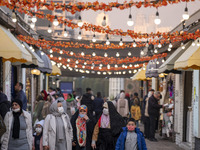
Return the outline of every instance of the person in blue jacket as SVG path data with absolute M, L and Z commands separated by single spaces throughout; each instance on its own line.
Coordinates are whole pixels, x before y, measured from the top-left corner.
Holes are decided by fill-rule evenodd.
M 145 139 L 142 132 L 138 129 L 140 128 L 136 128 L 136 124 L 134 119 L 132 118 L 130 118 L 127 123 L 127 126 L 122 128 L 123 130 L 118 139 L 116 145 L 115 150 L 147 150 L 146 143 L 145 144 Z

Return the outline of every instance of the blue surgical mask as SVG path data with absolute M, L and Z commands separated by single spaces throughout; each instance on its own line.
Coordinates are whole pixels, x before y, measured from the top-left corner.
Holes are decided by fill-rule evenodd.
M 83 114 L 79 114 L 79 115 L 82 119 L 85 115 Z

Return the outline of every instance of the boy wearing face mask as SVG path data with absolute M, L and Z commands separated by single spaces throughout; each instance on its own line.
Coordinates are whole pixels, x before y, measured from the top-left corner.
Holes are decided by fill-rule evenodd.
M 33 150 L 43 150 L 43 141 L 42 143 L 43 137 L 42 139 L 43 130 L 44 120 L 40 120 L 42 121 L 37 122 L 35 128 L 34 138 L 33 145 Z
M 128 121 L 127 126 L 122 128 L 124 129 L 123 130 L 119 137 L 117 141 L 115 150 L 147 150 L 146 144 L 145 141 L 143 134 L 139 129 L 140 128 L 136 128 L 136 124 L 134 119 L 132 118 L 131 117 Z

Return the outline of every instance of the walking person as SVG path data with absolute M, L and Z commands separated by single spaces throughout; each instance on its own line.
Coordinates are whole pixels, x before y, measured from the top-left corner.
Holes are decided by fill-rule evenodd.
M 67 104 L 64 98 L 60 93 L 56 93 L 55 96 L 57 103 L 58 101 L 61 102 L 64 109 L 64 112 L 67 113 Z
M 159 116 L 159 112 L 160 108 L 164 107 L 163 106 L 158 104 L 158 102 L 160 99 L 161 94 L 160 93 L 158 90 L 157 92 L 156 92 L 149 98 L 148 103 L 148 110 L 150 122 L 150 131 L 149 140 L 152 141 L 157 141 L 157 139 L 155 137 L 156 124 L 158 116 Z
M 40 120 L 42 121 L 37 122 L 35 126 L 35 132 L 33 136 L 33 146 L 32 150 L 43 150 L 43 130 L 44 120 Z
M 40 94 L 37 98 L 37 103 L 35 104 L 35 108 L 33 114 L 33 124 L 34 124 L 39 121 L 44 119 L 42 113 L 43 108 L 44 104 L 44 100 L 42 96 Z
M 101 96 L 101 92 L 97 92 L 97 97 L 94 99 L 93 106 L 95 113 L 96 118 L 100 116 L 100 114 L 102 114 L 103 107 L 104 101 Z
M 47 94 L 46 90 L 43 90 L 40 92 L 42 97 L 44 98 L 42 99 L 46 101 L 47 99 L 48 94 Z
M 141 132 L 139 128 L 136 127 L 136 124 L 134 119 L 132 118 L 130 118 L 127 123 L 126 127 L 123 127 L 123 130 L 119 137 L 117 141 L 115 150 L 147 150 L 145 139 L 142 132 Z
M 130 100 L 130 104 L 131 106 L 134 105 L 134 101 L 136 100 L 139 101 L 139 107 L 140 105 L 140 100 L 138 96 L 138 94 L 139 93 L 135 92 L 132 99 Z
M 50 114 L 50 113 L 49 109 L 52 103 L 52 96 L 49 94 L 48 93 L 47 99 L 44 103 L 42 111 L 42 115 L 44 119 L 45 119 L 48 114 Z
M 67 113 L 70 119 L 73 115 L 74 115 L 77 109 L 77 105 L 76 101 L 73 96 L 72 94 L 68 94 L 68 99 L 66 100 L 67 106 Z
M 8 112 L 5 117 L 4 121 L 7 129 L 3 136 L 2 137 L 2 145 L 1 150 L 32 150 L 32 129 L 32 125 L 31 114 L 30 114 L 26 111 L 22 110 L 22 105 L 23 105 L 21 100 L 16 99 L 14 100 L 13 100 L 11 104 L 12 108 L 12 111 Z
M 43 146 L 44 150 L 72 150 L 72 141 L 73 137 L 72 128 L 69 117 L 68 116 L 64 111 L 64 109 L 62 103 L 58 101 L 54 101 L 50 107 L 50 113 L 52 113 L 46 116 L 43 129 Z
M 4 118 L 6 114 L 10 109 L 10 104 L 11 106 L 10 101 L 8 101 L 7 97 L 3 92 L 3 90 L 1 86 L 0 88 L 0 114 L 3 119 L 4 119 Z
M 15 91 L 17 92 L 16 95 L 15 99 L 18 99 L 22 101 L 22 109 L 25 110 L 27 109 L 27 99 L 26 95 L 23 90 L 23 84 L 19 82 L 17 82 L 15 86 Z
M 79 104 L 84 105 L 86 105 L 88 109 L 88 114 L 92 115 L 94 110 L 93 108 L 93 104 L 94 96 L 93 97 L 91 88 L 86 88 L 86 93 L 82 96 L 81 103 Z
M 131 106 L 131 119 L 132 117 L 135 121 L 137 129 L 139 126 L 139 121 L 141 118 L 141 112 L 138 100 L 137 99 L 134 101 L 134 105 Z
M 88 116 L 87 113 L 88 112 L 87 107 L 86 105 L 82 105 L 79 107 L 79 111 L 77 111 L 75 115 L 72 117 L 71 122 L 73 129 L 73 144 L 74 150 L 92 150 L 91 143 L 92 139 L 92 135 L 94 127 L 94 122 L 92 118 L 93 118 L 92 116 Z

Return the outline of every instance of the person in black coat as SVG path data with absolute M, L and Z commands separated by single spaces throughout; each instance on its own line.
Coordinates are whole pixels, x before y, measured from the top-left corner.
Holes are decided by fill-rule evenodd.
M 159 115 L 160 108 L 164 107 L 163 106 L 158 104 L 158 102 L 160 99 L 161 95 L 159 91 L 156 92 L 149 98 L 148 103 L 148 110 L 150 122 L 150 131 L 149 140 L 152 141 L 157 141 L 157 139 L 155 137 L 155 132 L 157 119 Z
M 72 141 L 73 146 L 73 150 L 92 150 L 91 144 L 93 131 L 95 123 L 95 121 L 92 116 L 88 116 L 87 113 L 87 107 L 86 105 L 82 105 L 78 108 L 80 109 L 72 116 L 71 121 L 72 126 L 73 130 L 73 143 Z
M 24 110 L 28 109 L 27 108 L 27 99 L 26 95 L 23 90 L 23 84 L 19 82 L 18 83 L 17 82 L 15 86 L 15 90 L 17 93 L 15 99 L 17 99 L 21 100 L 23 105 L 22 108 Z
M 10 109 L 11 105 L 7 98 L 7 97 L 2 91 L 2 87 L 0 87 L 0 115 L 2 116 L 3 120 L 6 114 Z
M 93 106 L 95 113 L 96 118 L 102 113 L 104 101 L 101 97 L 101 92 L 97 92 L 97 97 L 94 99 Z
M 92 94 L 91 88 L 86 88 L 86 92 L 82 97 L 81 101 L 81 105 L 86 105 L 88 109 L 88 114 L 92 115 L 94 110 L 93 111 L 93 106 L 94 96 Z

